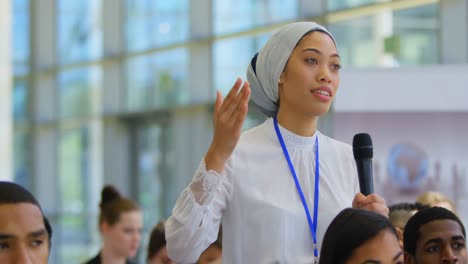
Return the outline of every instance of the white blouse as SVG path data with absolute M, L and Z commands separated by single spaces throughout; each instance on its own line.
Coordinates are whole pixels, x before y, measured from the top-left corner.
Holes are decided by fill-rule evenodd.
M 275 132 L 272 117 L 261 125 L 243 133 L 222 174 L 206 170 L 203 160 L 195 175 L 192 182 L 181 194 L 166 225 L 167 250 L 171 259 L 178 263 L 195 263 L 200 255 L 217 237 L 219 226 L 222 220 L 223 234 L 223 264 L 236 263 L 314 263 L 313 243 L 306 215 L 288 165 Z M 318 132 L 312 137 L 299 136 L 279 126 L 313 219 L 315 171 L 315 137 L 319 136 L 319 166 L 320 172 L 317 238 L 319 249 L 325 232 L 332 219 L 343 209 L 351 206 L 353 197 L 359 190 L 357 173 L 351 146 L 330 138 Z

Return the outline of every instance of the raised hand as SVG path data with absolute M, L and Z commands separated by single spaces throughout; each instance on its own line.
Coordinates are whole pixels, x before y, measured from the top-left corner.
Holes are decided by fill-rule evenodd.
M 241 78 L 238 78 L 228 94 L 223 100 L 221 93 L 218 90 L 213 117 L 214 133 L 213 140 L 205 157 L 205 161 L 207 170 L 214 170 L 220 173 L 224 170 L 224 165 L 234 150 L 237 143 L 240 137 L 242 126 L 248 111 L 248 103 L 250 96 L 250 89 L 248 81 L 243 82 Z

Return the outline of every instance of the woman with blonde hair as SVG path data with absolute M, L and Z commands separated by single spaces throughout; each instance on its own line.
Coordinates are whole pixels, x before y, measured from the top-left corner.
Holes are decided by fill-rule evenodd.
M 417 198 L 416 202 L 421 204 L 433 207 L 441 207 L 456 213 L 456 210 L 454 202 L 444 195 L 442 193 L 434 191 L 429 191 L 424 193 Z

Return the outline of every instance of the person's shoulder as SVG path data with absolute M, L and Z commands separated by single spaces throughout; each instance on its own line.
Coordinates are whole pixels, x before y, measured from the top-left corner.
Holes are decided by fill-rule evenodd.
M 268 152 L 275 146 L 272 143 L 272 139 L 270 125 L 270 120 L 267 119 L 266 121 L 258 125 L 247 130 L 242 133 L 234 151 L 233 156 L 246 158 L 252 158 L 251 154 L 252 155 L 261 155 L 261 153 Z
M 344 142 L 337 140 L 319 132 L 319 136 L 321 140 L 331 145 L 333 145 L 344 148 L 348 148 L 351 149 L 352 147 L 348 144 Z
M 270 120 L 267 119 L 267 120 L 258 125 L 244 131 L 241 135 L 240 140 L 241 142 L 245 141 L 248 142 L 253 141 L 258 142 L 259 139 L 264 139 L 268 133 L 265 132 L 267 132 L 267 128 L 269 125 Z
M 89 260 L 83 263 L 84 264 L 101 264 L 100 255 L 100 253 L 96 255 L 96 256 Z
M 343 151 L 352 153 L 352 146 L 344 142 L 337 140 L 319 132 L 319 136 L 321 141 L 324 142 L 324 145 L 329 147 L 335 150 Z

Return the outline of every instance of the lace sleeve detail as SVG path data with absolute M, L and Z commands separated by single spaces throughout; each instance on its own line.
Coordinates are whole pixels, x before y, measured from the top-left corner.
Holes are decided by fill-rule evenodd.
M 191 190 L 195 200 L 198 204 L 203 205 L 207 203 L 212 199 L 214 194 L 220 185 L 221 179 L 224 175 L 212 170 L 206 171 L 206 164 L 203 159 L 190 185 Z

